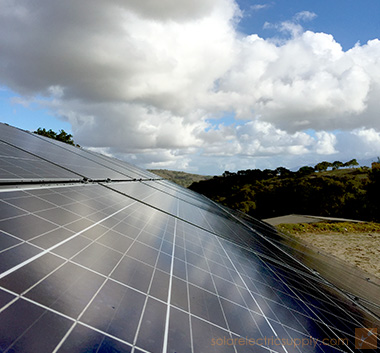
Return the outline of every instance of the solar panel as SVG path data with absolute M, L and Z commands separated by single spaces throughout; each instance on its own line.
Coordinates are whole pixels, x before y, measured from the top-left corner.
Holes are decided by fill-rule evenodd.
M 119 173 L 115 178 L 120 178 L 120 174 L 128 179 L 132 178 L 135 179 L 152 179 L 150 178 L 158 179 L 158 177 L 152 173 L 143 170 L 139 168 L 133 166 L 125 162 L 117 160 L 113 158 L 97 153 L 93 151 L 82 149 L 72 145 L 68 144 L 63 144 L 59 141 L 53 139 L 38 135 L 33 134 L 34 137 L 44 140 L 49 143 L 57 146 L 82 157 L 86 160 L 94 162 L 103 167 L 108 168 L 113 171 Z
M 63 180 L 67 181 L 74 180 L 81 180 L 78 175 L 46 161 L 0 141 L 0 153 L 1 157 L 0 174 L 0 184 L 11 184 L 15 182 L 40 182 L 44 180 L 55 180 L 53 181 Z
M 15 177 L 13 188 L 0 187 L 0 352 L 7 352 L 220 352 L 355 352 L 355 343 L 376 352 L 375 341 L 370 340 L 373 329 L 380 328 L 378 317 L 292 256 L 290 245 L 270 237 L 270 231 L 261 224 L 215 204 L 202 196 L 164 181 L 123 181 L 63 182 L 58 185 L 45 183 L 29 185 L 20 184 Z M 19 144 L 17 138 L 27 133 L 14 129 L 13 137 L 6 142 L 1 157 L 2 161 L 13 157 L 16 168 L 26 150 L 32 153 L 31 161 L 40 159 L 47 165 L 54 154 L 39 154 L 47 145 L 45 139 L 32 137 L 33 149 L 26 146 L 25 140 Z M 125 176 L 123 164 L 100 156 L 90 159 L 54 141 L 53 150 L 58 149 L 67 169 L 73 168 L 73 173 L 80 172 L 70 158 L 87 160 L 90 165 L 98 165 L 102 178 L 108 170 Z M 356 328 L 365 328 L 362 342 L 355 338 Z M 131 167 L 142 176 L 151 176 Z M 14 149 L 22 152 L 13 155 Z
M 130 177 L 115 170 L 95 158 L 87 158 L 88 153 L 80 148 L 61 143 L 57 143 L 53 140 L 8 126 L 4 124 L 0 124 L 0 131 L 1 141 L 29 153 L 55 165 L 67 169 L 83 178 L 92 179 L 105 179 L 130 180 Z

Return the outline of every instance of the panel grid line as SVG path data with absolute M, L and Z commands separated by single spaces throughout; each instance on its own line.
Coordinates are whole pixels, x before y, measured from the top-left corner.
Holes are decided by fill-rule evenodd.
M 139 335 L 142 322 L 147 304 L 148 302 L 149 296 L 147 295 L 145 299 L 143 308 L 141 313 L 139 322 L 136 331 L 133 341 L 133 348 L 131 353 L 134 353 L 134 348 L 136 345 Z M 147 293 L 149 293 L 151 288 L 155 273 L 159 257 L 160 256 L 157 256 L 154 268 L 147 291 Z M 161 253 L 162 246 L 164 239 L 164 235 L 161 239 L 160 247 L 160 251 Z M 168 224 L 168 220 L 167 220 L 164 233 L 165 235 L 167 228 Z
M 176 239 L 177 233 L 177 218 L 174 218 L 174 229 L 173 236 L 172 255 L 171 262 L 169 279 L 168 292 L 167 302 L 166 319 L 165 324 L 164 339 L 164 343 L 162 351 L 163 353 L 167 353 L 168 345 L 169 328 L 170 318 L 171 296 L 172 289 L 173 273 L 175 254 Z M 179 205 L 178 200 L 176 203 L 177 207 L 177 213 L 178 215 Z
M 192 322 L 191 305 L 190 297 L 189 280 L 188 270 L 187 261 L 187 250 L 185 238 L 185 233 L 183 229 L 182 230 L 182 237 L 184 242 L 184 246 L 185 252 L 184 251 L 185 257 L 185 267 L 186 285 L 187 303 L 189 315 L 188 316 L 189 322 L 190 338 L 191 348 L 191 352 L 194 353 L 194 339 Z

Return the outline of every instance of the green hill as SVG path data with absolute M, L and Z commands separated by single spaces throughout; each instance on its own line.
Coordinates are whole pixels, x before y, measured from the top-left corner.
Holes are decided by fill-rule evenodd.
M 163 169 L 151 169 L 149 171 L 163 178 L 173 182 L 184 187 L 188 187 L 195 182 L 197 182 L 210 179 L 213 177 L 211 176 L 206 176 L 197 174 L 193 174 L 179 171 L 174 171 Z
M 199 192 L 210 198 L 231 208 L 239 210 L 261 219 L 281 216 L 288 214 L 307 214 L 355 219 L 370 221 L 380 221 L 380 163 L 374 163 L 372 169 L 367 167 L 329 170 L 322 168 L 317 173 L 313 167 L 302 167 L 296 173 L 281 167 L 274 170 L 246 170 L 235 173 L 225 172 L 222 176 L 195 183 L 189 187 L 193 190 Z

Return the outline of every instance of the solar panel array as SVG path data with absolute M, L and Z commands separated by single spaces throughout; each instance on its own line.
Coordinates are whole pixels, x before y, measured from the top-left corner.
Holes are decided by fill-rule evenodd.
M 124 162 L 32 134 L 0 123 L 0 352 L 161 352 L 165 353 L 216 352 L 356 352 L 355 346 L 376 352 L 375 329 L 379 328 L 378 319 L 287 253 L 285 249 L 256 231 L 253 223 L 195 193 L 163 180 L 153 174 Z M 354 339 L 357 328 L 364 328 L 362 340 Z

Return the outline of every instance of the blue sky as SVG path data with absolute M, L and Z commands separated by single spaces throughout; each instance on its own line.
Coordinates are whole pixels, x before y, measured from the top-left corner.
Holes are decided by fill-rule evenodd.
M 379 0 L 289 1 L 208 0 L 149 2 L 127 1 L 121 6 L 99 0 L 85 0 L 80 4 L 21 0 L 17 3 L 6 2 L 0 14 L 0 121 L 28 130 L 35 130 L 40 127 L 72 133 L 76 142 L 83 146 L 111 154 L 146 168 L 166 168 L 206 174 L 219 174 L 226 170 L 257 168 L 295 167 L 325 160 L 368 159 L 380 155 L 380 124 L 378 119 L 380 88 L 380 32 L 380 4 Z
M 380 2 L 376 0 L 364 0 L 360 1 L 354 0 L 313 1 L 297 0 L 261 1 L 239 0 L 239 6 L 246 14 L 239 25 L 239 29 L 246 34 L 256 33 L 265 38 L 269 38 L 277 34 L 272 30 L 262 28 L 266 22 L 277 23 L 290 20 L 296 13 L 307 11 L 315 13 L 316 17 L 311 21 L 305 25 L 305 29 L 317 32 L 322 32 L 332 34 L 337 42 L 341 44 L 344 50 L 350 49 L 358 42 L 363 44 L 372 39 L 378 38 L 380 29 L 379 21 L 380 11 Z
M 67 132 L 71 132 L 71 125 L 69 122 L 60 120 L 48 110 L 41 107 L 35 103 L 31 103 L 23 105 L 17 100 L 23 98 L 18 94 L 4 87 L 0 89 L 0 114 L 1 122 L 7 123 L 25 130 L 34 131 L 41 127 L 58 131 L 62 129 Z

